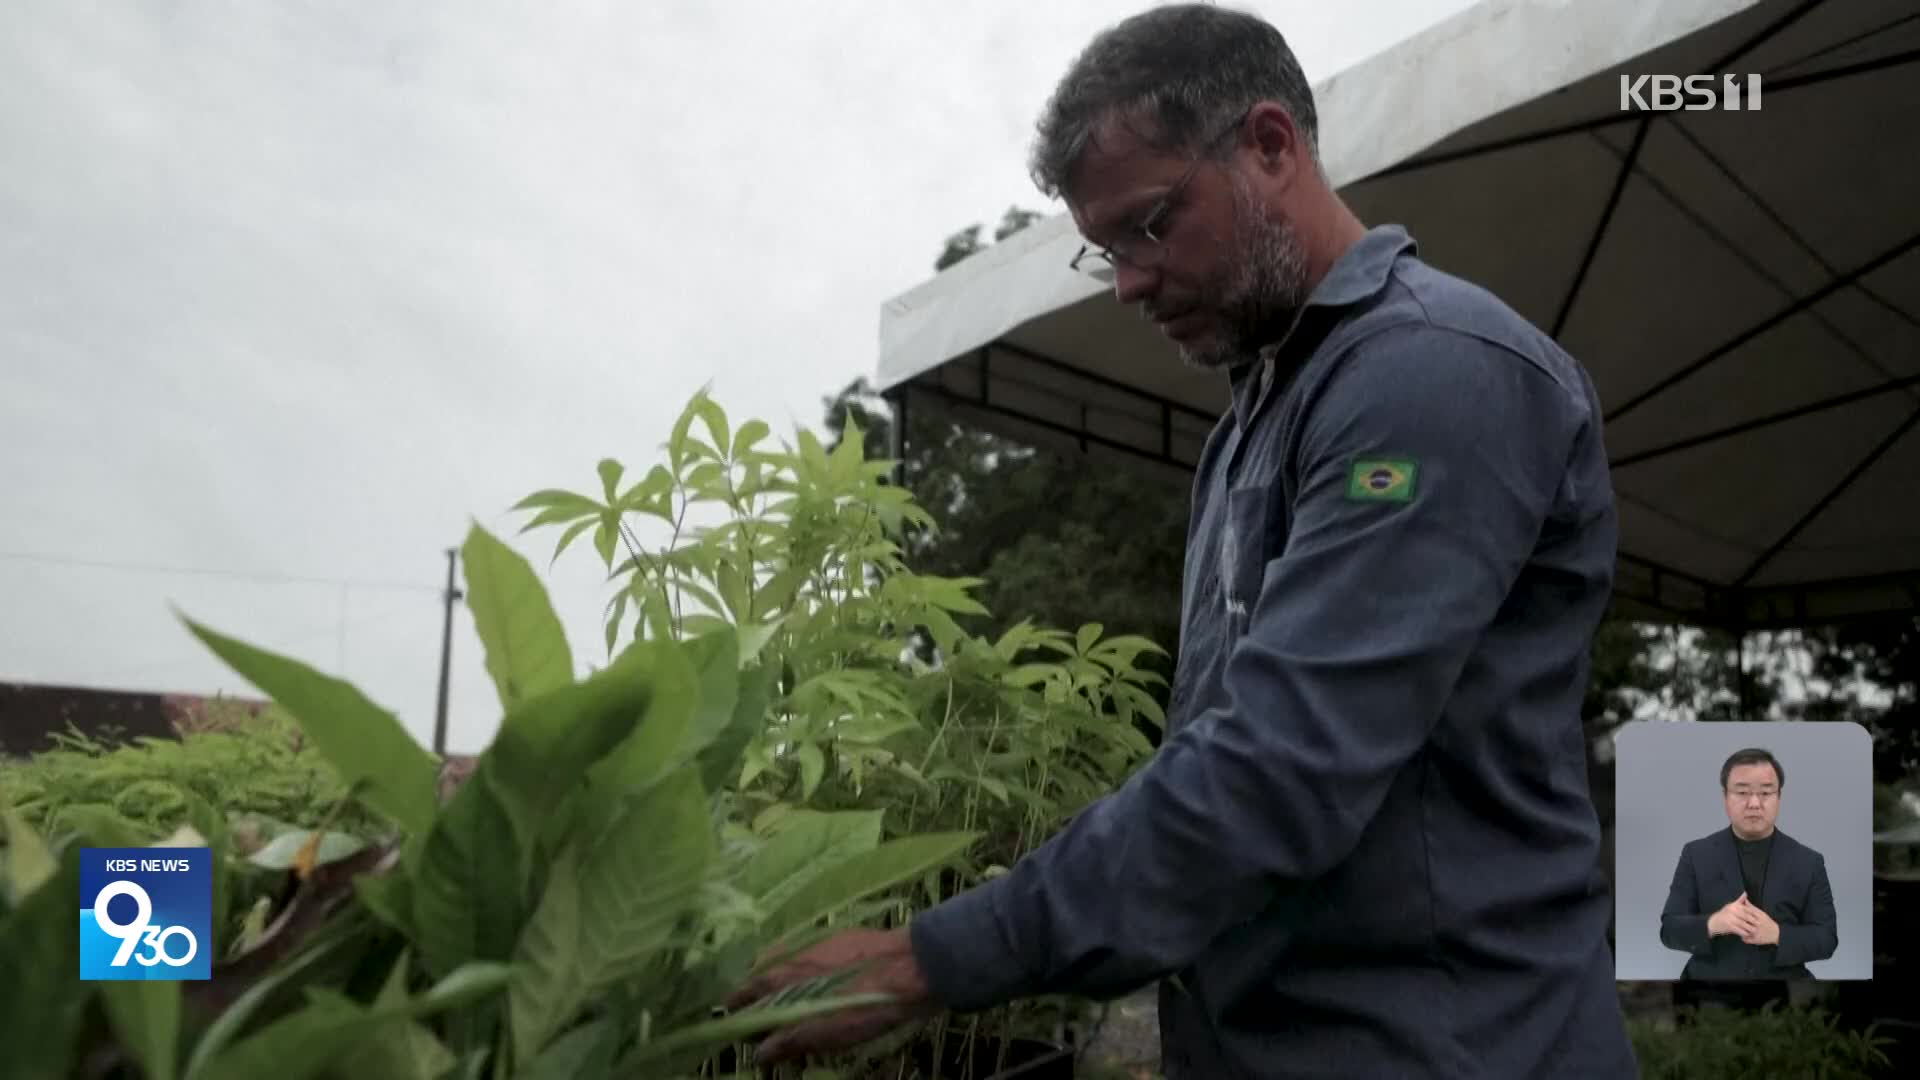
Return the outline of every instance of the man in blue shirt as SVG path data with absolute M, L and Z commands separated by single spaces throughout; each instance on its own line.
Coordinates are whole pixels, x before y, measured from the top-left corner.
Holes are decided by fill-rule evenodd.
M 774 1059 L 839 1049 L 939 1008 L 969 1011 L 1048 992 L 1111 997 L 1160 980 L 1164 1070 L 1169 1077 L 1633 1077 L 1636 1071 L 1614 984 L 1598 823 L 1588 789 L 1581 714 L 1591 640 L 1611 593 L 1617 531 L 1597 398 L 1584 371 L 1546 336 L 1483 290 L 1424 265 L 1403 230 L 1364 227 L 1340 201 L 1319 166 L 1312 94 L 1282 35 L 1263 21 L 1209 5 L 1155 8 L 1099 35 L 1063 78 L 1040 124 L 1033 165 L 1041 189 L 1063 197 L 1088 243 L 1075 265 L 1110 264 L 1118 298 L 1151 316 L 1191 364 L 1222 372 L 1233 397 L 1196 470 L 1184 587 L 1182 643 L 1165 741 L 1151 763 L 1001 877 L 918 915 L 906 930 L 843 933 L 749 987 L 742 1000 L 829 970 L 866 962 L 856 988 L 892 992 L 898 1003 L 828 1018 L 772 1035 L 764 1049 Z

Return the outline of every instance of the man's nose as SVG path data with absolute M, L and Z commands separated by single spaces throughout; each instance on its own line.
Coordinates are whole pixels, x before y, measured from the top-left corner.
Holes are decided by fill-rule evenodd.
M 1123 305 L 1138 304 L 1152 296 L 1157 290 L 1158 276 L 1156 272 L 1140 268 L 1124 262 L 1116 262 L 1114 284 L 1116 300 Z

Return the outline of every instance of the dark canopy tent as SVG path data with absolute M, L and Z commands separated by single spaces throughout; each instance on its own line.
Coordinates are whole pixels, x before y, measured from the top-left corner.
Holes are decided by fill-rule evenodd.
M 1920 8 L 1911 0 L 1487 0 L 1318 86 L 1327 173 L 1365 222 L 1404 224 L 1429 262 L 1485 285 L 1558 339 L 1593 372 L 1604 406 L 1622 527 L 1619 597 L 1626 612 L 1742 631 L 1920 608 L 1920 317 Z M 1066 267 L 1080 240 L 1063 214 L 1007 239 L 883 306 L 878 384 L 902 410 L 936 400 L 971 422 L 1037 443 L 1189 470 L 1226 397 L 1223 378 L 1186 369 L 1151 325 L 1114 302 L 1107 284 Z M 1761 74 L 1759 111 L 1622 112 L 1620 75 Z

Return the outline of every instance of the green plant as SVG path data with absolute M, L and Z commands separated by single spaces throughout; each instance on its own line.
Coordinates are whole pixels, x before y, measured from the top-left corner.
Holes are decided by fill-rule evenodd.
M 1811 1080 L 1866 1080 L 1883 1075 L 1889 1061 L 1879 1047 L 1886 1041 L 1870 1031 L 1843 1031 L 1833 1016 L 1819 1009 L 1779 1008 L 1770 1005 L 1755 1014 L 1711 1007 L 1687 1015 L 1678 1025 L 1664 1026 L 1645 1020 L 1631 1020 L 1629 1027 L 1642 1078 L 1646 1080 L 1714 1080 L 1738 1076 L 1807 1078 Z
M 10 1047 L 10 1076 L 63 1077 L 127 1064 L 160 1078 L 353 1075 L 497 1077 L 682 1075 L 719 1049 L 775 1026 L 868 999 L 834 995 L 841 979 L 820 980 L 738 1013 L 716 1016 L 713 1010 L 756 966 L 811 941 L 821 920 L 867 914 L 853 904 L 950 860 L 973 838 L 959 833 L 882 840 L 875 814 L 805 812 L 756 831 L 733 824 L 725 778 L 738 772 L 741 749 L 764 723 L 769 671 L 730 628 L 717 626 L 692 639 L 636 642 L 587 679 L 575 679 L 569 648 L 543 589 L 524 560 L 476 527 L 464 547 L 470 602 L 506 717 L 470 779 L 442 806 L 434 798 L 435 763 L 392 717 L 346 683 L 191 623 L 202 642 L 289 713 L 358 801 L 389 823 L 398 836 L 329 861 L 294 859 L 294 888 L 265 935 L 217 967 L 210 983 L 79 983 L 74 974 L 79 843 L 102 843 L 97 821 L 50 845 L 15 814 L 8 818 L 0 962 L 17 992 L 0 1006 L 0 1041 Z M 236 871 L 222 844 L 214 842 L 217 893 Z M 212 841 L 189 831 L 167 843 Z
M 57 834 L 67 829 L 64 818 L 111 819 L 144 843 L 166 835 L 197 806 L 218 807 L 228 814 L 245 814 L 295 827 L 314 828 L 333 815 L 333 828 L 360 834 L 378 828 L 378 819 L 355 805 L 341 806 L 347 790 L 321 754 L 300 738 L 298 726 L 281 710 L 271 708 L 244 720 L 182 732 L 177 739 L 145 738 L 115 746 L 76 732 L 57 735 L 55 747 L 23 760 L 0 762 L 0 805 L 10 806 L 37 830 Z
M 751 419 L 735 427 L 719 404 L 700 393 L 681 412 L 665 445 L 665 462 L 637 475 L 613 458 L 598 463 L 599 492 L 545 489 L 520 502 L 529 529 L 558 529 L 554 560 L 587 536 L 614 586 L 605 611 L 604 640 L 610 653 L 626 640 L 683 640 L 721 626 L 733 626 L 776 674 L 766 728 L 748 737 L 735 786 L 742 822 L 763 828 L 799 807 L 877 812 L 889 837 L 925 829 L 979 832 L 985 839 L 970 856 L 897 895 L 908 908 L 939 901 L 1012 863 L 1094 799 L 1117 786 L 1153 752 L 1142 728 L 1164 723 L 1152 689 L 1162 678 L 1138 661 L 1163 651 L 1142 636 L 1108 636 L 1098 623 L 1068 633 L 1019 622 L 991 641 L 966 629 L 988 613 L 973 595 L 980 581 L 915 573 L 902 552 L 907 532 L 937 527 L 906 490 L 887 482 L 894 463 L 868 460 L 857 423 L 830 452 L 805 429 L 789 444 L 769 445 L 767 425 Z M 1084 1010 L 1056 1000 L 1018 1005 L 999 1034 L 1048 1037 Z

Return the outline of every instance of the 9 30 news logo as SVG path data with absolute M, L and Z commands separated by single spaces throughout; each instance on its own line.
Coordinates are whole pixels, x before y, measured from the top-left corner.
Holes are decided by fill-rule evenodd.
M 85 980 L 205 980 L 211 977 L 212 918 L 211 857 L 210 848 L 139 848 L 83 848 L 80 881 L 80 979 Z

